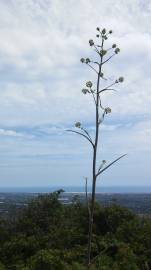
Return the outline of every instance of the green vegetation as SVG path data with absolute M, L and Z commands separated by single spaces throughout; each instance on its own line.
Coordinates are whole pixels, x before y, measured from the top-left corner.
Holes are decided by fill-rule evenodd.
M 87 206 L 75 199 L 72 204 L 66 205 L 61 204 L 58 199 L 60 192 L 56 192 L 48 195 L 44 195 L 32 200 L 27 207 L 22 210 L 13 220 L 0 220 L 0 270 L 87 270 L 86 264 L 87 260 L 86 256 L 88 237 L 88 215 Z M 115 204 L 105 208 L 96 203 L 94 215 L 92 253 L 92 258 L 90 270 L 140 270 L 138 269 L 147 270 L 151 269 L 151 220 L 148 218 L 141 218 L 137 216 L 130 211 Z

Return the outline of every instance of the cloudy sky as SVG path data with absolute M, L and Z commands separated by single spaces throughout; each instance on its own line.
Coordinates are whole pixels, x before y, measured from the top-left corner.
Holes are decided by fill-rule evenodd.
M 106 186 L 115 185 L 151 185 L 151 170 L 150 166 L 151 154 L 151 80 L 150 72 L 151 60 L 151 0 L 81 0 L 77 1 L 73 0 L 0 0 L 0 118 L 0 186 L 42 186 L 83 185 L 83 176 L 88 176 L 91 181 L 91 149 L 85 140 L 73 134 L 68 134 L 65 129 L 73 127 L 75 122 L 80 121 L 92 134 L 94 129 L 94 108 L 90 97 L 82 95 L 81 90 L 84 86 L 86 81 L 91 80 L 95 86 L 96 80 L 96 75 L 78 60 L 82 57 L 95 57 L 88 43 L 89 38 L 95 39 L 97 26 L 113 30 L 113 34 L 107 44 L 117 43 L 122 50 L 111 62 L 106 65 L 105 71 L 107 78 L 111 80 L 123 75 L 126 81 L 118 87 L 119 91 L 103 96 L 103 104 L 112 108 L 112 114 L 108 116 L 102 126 L 98 157 L 100 161 L 105 158 L 108 162 L 122 154 L 127 153 L 129 155 L 103 174 L 97 184 Z

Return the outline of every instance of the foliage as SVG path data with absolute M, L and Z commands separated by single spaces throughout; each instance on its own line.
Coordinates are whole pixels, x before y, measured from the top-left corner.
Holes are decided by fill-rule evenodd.
M 87 206 L 76 200 L 71 204 L 67 205 L 61 204 L 58 199 L 59 195 L 57 192 L 52 194 L 40 196 L 29 203 L 28 207 L 20 212 L 19 216 L 14 219 L 14 222 L 0 220 L 1 227 L 3 228 L 0 232 L 1 245 L 0 246 L 0 255 L 1 261 L 0 266 L 0 270 L 36 270 L 41 269 L 45 270 L 49 269 L 58 270 L 87 270 L 86 263 L 87 237 L 88 221 Z M 105 208 L 96 203 L 95 207 L 92 249 L 92 260 L 90 270 L 111 270 L 146 270 L 151 269 L 151 219 L 137 216 L 127 209 L 114 204 Z M 3 237 L 4 231 L 7 238 Z

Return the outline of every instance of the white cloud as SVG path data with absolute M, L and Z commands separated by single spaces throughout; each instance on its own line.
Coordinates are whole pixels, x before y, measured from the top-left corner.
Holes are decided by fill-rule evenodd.
M 13 130 L 10 130 L 0 129 L 0 136 L 4 136 L 17 137 L 23 137 L 23 134 L 20 133 Z
M 82 0 L 75 5 L 73 1 L 35 1 L 29 0 L 27 1 L 12 1 L 8 3 L 1 1 L 0 6 L 3 11 L 0 18 L 1 30 L 0 29 L 1 41 L 0 47 L 1 63 L 1 70 L 9 71 L 6 78 L 2 78 L 3 82 L 0 93 L 2 108 L 2 116 L 0 120 L 1 124 L 16 124 L 29 124 L 47 122 L 63 122 L 73 121 L 77 118 L 86 118 L 92 120 L 92 108 L 89 110 L 89 104 L 85 105 L 84 99 L 80 94 L 80 90 L 83 86 L 83 82 L 89 77 L 94 78 L 91 72 L 85 71 L 84 67 L 80 65 L 79 60 L 80 56 L 89 54 L 88 39 L 94 37 L 96 25 L 104 25 L 114 30 L 113 41 L 115 40 L 121 46 L 122 50 L 121 55 L 115 59 L 107 71 L 111 71 L 111 75 L 119 75 L 120 71 L 126 78 L 126 82 L 121 92 L 117 95 L 104 102 L 113 105 L 113 112 L 128 115 L 150 113 L 149 109 L 150 103 L 150 78 L 147 67 L 150 67 L 151 45 L 150 26 L 150 4 L 147 0 L 144 5 L 142 1 L 116 1 L 110 0 L 105 2 L 101 2 L 96 0 L 94 2 Z M 10 109 L 12 117 L 8 119 L 7 114 L 7 109 Z M 22 105 L 19 119 L 15 118 Z
M 129 149 L 143 151 L 151 150 L 148 146 L 150 138 L 150 111 L 151 97 L 150 92 L 151 32 L 150 28 L 151 18 L 151 5 L 149 0 L 144 1 L 132 0 L 100 0 L 82 0 L 78 1 L 70 0 L 66 1 L 54 0 L 15 0 L 7 1 L 1 0 L 0 5 L 0 34 L 1 38 L 0 47 L 0 124 L 3 128 L 0 129 L 1 138 L 8 137 L 10 144 L 5 149 L 9 156 L 14 154 L 27 155 L 49 155 L 48 144 L 50 143 L 52 154 L 65 154 L 70 155 L 79 153 L 78 149 L 73 149 L 75 137 L 66 143 L 65 139 L 67 135 L 62 134 L 62 128 L 54 128 L 58 126 L 63 127 L 79 121 L 87 125 L 93 125 L 94 109 L 88 97 L 81 94 L 81 90 L 87 80 L 95 81 L 95 75 L 80 63 L 79 59 L 92 54 L 88 44 L 89 38 L 94 38 L 96 26 L 111 28 L 114 32 L 111 38 L 111 43 L 115 42 L 121 47 L 121 52 L 105 69 L 108 78 L 114 78 L 121 75 L 125 77 L 125 83 L 121 85 L 118 93 L 107 94 L 103 99 L 103 104 L 112 108 L 112 114 L 102 128 L 106 136 L 104 140 L 107 144 L 107 152 L 117 149 L 122 151 Z M 51 142 L 47 139 L 45 143 L 39 142 L 35 135 L 33 142 L 25 133 L 15 131 L 15 126 L 33 127 L 39 126 L 42 132 L 52 135 Z M 15 142 L 15 137 L 24 136 L 19 145 Z M 79 144 L 82 150 L 88 152 L 87 147 Z M 62 139 L 54 138 L 57 133 L 62 135 Z M 130 128 L 125 126 L 130 122 L 135 122 Z M 54 126 L 50 128 L 47 124 Z M 0 144 L 3 150 L 4 145 Z M 53 144 L 57 145 L 55 149 Z

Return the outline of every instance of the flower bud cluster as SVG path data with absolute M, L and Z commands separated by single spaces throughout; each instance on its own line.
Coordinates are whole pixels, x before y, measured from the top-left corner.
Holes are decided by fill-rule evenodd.
M 85 62 L 86 64 L 90 63 L 90 59 L 88 58 L 86 58 Z
M 105 40 L 107 40 L 109 38 L 105 35 L 104 35 L 101 37 Z
M 106 160 L 102 160 L 102 164 L 106 164 Z
M 79 60 L 83 63 L 85 63 L 85 59 L 83 58 L 82 58 Z
M 85 94 L 89 93 L 89 90 L 85 88 L 83 88 L 82 91 L 83 94 Z
M 93 82 L 90 81 L 86 82 L 86 87 L 90 88 L 89 89 L 85 88 L 82 89 L 82 93 L 85 94 L 94 92 L 91 88 L 93 84 L 91 83 Z
M 112 48 L 116 48 L 116 46 L 118 45 L 114 44 L 113 43 Z
M 93 82 L 90 81 L 86 82 L 86 86 L 90 88 L 91 88 L 93 84 L 91 83 Z
M 114 54 L 118 54 L 120 51 L 120 50 L 115 43 L 114 45 L 113 43 L 112 48 L 116 50 L 114 52 L 116 53 Z
M 111 108 L 107 107 L 106 107 L 104 111 L 105 111 L 106 115 L 107 114 L 111 113 Z
M 81 128 L 81 123 L 80 122 L 76 122 L 75 125 L 76 128 Z
M 112 34 L 114 32 L 111 30 L 110 29 L 108 33 L 107 32 L 105 28 L 103 28 L 101 32 L 99 27 L 97 27 L 96 30 L 99 31 L 102 35 L 109 34 Z
M 89 58 L 84 59 L 86 58 L 82 58 L 80 59 L 81 63 L 84 63 L 89 64 L 91 62 Z
M 124 77 L 120 77 L 114 82 L 116 83 L 120 83 L 124 82 Z
M 124 80 L 124 77 L 119 77 L 119 81 L 121 84 Z
M 105 27 L 102 31 L 102 34 L 105 35 L 106 34 L 106 30 Z
M 100 52 L 100 56 L 105 56 L 107 52 L 107 50 L 101 50 Z
M 118 48 L 115 49 L 115 54 L 118 54 L 120 51 L 120 49 Z
M 92 46 L 94 45 L 94 42 L 91 38 L 89 41 L 89 45 Z

